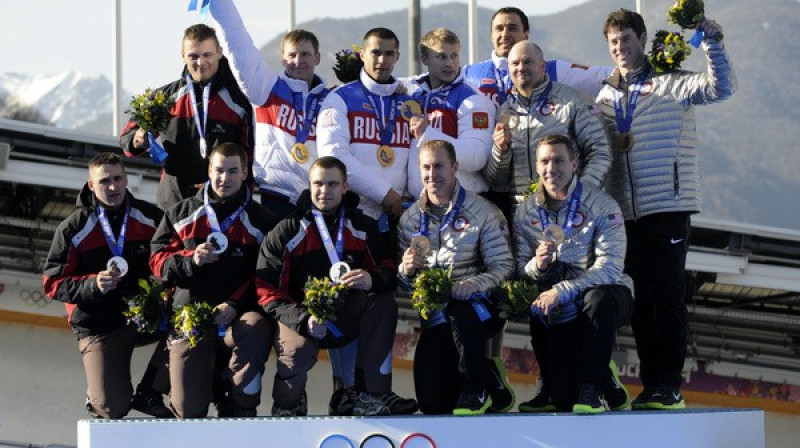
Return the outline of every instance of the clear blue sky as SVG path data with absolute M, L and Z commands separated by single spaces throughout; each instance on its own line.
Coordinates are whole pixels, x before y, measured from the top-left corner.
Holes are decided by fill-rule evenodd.
M 113 0 L 26 0 L 22 1 L 2 0 L 0 11 L 0 40 L 3 44 L 3 54 L 0 58 L 0 73 L 11 72 L 34 74 L 54 74 L 71 70 L 93 75 L 102 74 L 110 78 L 112 64 L 111 59 L 112 13 Z M 181 65 L 179 52 L 182 33 L 186 26 L 201 20 L 198 14 L 186 12 L 189 0 L 122 0 L 123 64 L 123 85 L 126 90 L 135 92 L 171 81 L 179 75 Z M 261 45 L 288 28 L 288 0 L 237 0 L 237 5 L 255 42 Z M 343 2 L 327 0 L 296 0 L 296 23 L 322 17 L 354 17 L 353 8 L 341 8 Z M 530 15 L 541 15 L 557 12 L 588 0 L 534 0 L 521 7 Z M 394 1 L 348 1 L 347 5 L 364 5 L 358 10 L 362 16 L 388 9 L 403 9 L 408 7 L 408 0 Z M 494 9 L 516 3 L 506 0 L 478 0 L 478 6 Z M 422 7 L 445 2 L 445 0 L 421 0 Z

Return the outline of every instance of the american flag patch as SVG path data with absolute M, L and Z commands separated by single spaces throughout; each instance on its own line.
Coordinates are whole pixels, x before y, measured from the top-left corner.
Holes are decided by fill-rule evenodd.
M 497 80 L 493 78 L 482 78 L 480 84 L 483 85 L 496 84 L 497 82 Z

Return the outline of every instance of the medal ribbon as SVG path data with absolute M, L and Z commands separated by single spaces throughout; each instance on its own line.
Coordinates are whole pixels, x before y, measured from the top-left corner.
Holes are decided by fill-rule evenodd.
M 568 210 L 566 218 L 566 222 L 564 227 L 565 235 L 567 230 L 572 227 L 574 219 L 577 214 L 577 211 L 580 204 L 580 197 L 583 189 L 581 181 L 578 180 L 568 203 Z M 547 212 L 545 208 L 541 206 L 537 206 L 537 210 L 542 226 L 543 231 L 550 226 L 550 220 Z
M 307 141 L 314 119 L 319 112 L 324 95 L 309 94 L 304 105 L 302 92 L 293 92 L 293 107 L 295 111 L 296 127 L 295 136 L 296 142 L 302 144 Z M 301 109 L 303 113 L 303 121 L 299 119 Z
M 508 71 L 499 67 L 493 66 L 493 70 L 498 87 L 497 97 L 498 101 L 498 104 L 502 105 L 506 101 L 508 94 L 510 90 L 510 82 Z M 507 79 L 509 82 L 506 82 Z
M 96 206 L 96 214 L 109 248 L 114 256 L 122 256 L 124 247 L 125 237 L 127 230 L 127 226 L 130 209 L 130 204 L 126 202 L 126 206 L 118 238 L 115 240 L 112 228 L 106 214 L 105 208 L 100 205 Z
M 210 99 L 211 82 L 208 82 L 203 88 L 202 104 L 203 110 L 202 123 L 201 123 L 197 104 L 197 100 L 194 89 L 194 86 L 188 73 L 185 77 L 190 96 L 190 101 L 195 125 L 202 141 L 205 141 L 205 131 L 207 127 L 208 109 L 209 97 Z M 207 144 L 201 144 L 201 156 L 206 159 L 207 153 Z
M 210 182 L 206 182 L 203 195 L 204 207 L 207 216 L 207 220 L 212 232 L 219 232 L 224 233 L 245 209 L 249 203 L 250 199 L 250 194 L 249 189 L 244 186 L 246 196 L 245 199 L 237 210 L 225 219 L 222 224 L 219 224 L 216 213 L 209 201 L 208 191 L 210 187 Z
M 397 111 L 397 99 L 395 94 L 390 95 L 391 100 L 389 110 L 388 122 L 384 124 L 385 115 L 382 109 L 379 111 L 375 97 L 376 95 L 371 94 L 362 84 L 363 91 L 374 111 L 376 118 L 377 124 L 380 134 L 380 145 L 382 146 L 391 145 L 393 133 L 395 126 Z M 383 105 L 382 97 L 378 97 L 381 102 L 381 105 Z
M 313 218 L 317 227 L 324 246 L 332 265 L 340 261 L 344 253 L 344 232 L 345 214 L 343 205 L 340 209 L 340 216 L 337 234 L 336 238 L 335 247 L 321 211 L 317 209 L 312 209 Z
M 444 218 L 438 232 L 445 230 L 449 226 L 450 226 L 463 205 L 465 198 L 466 190 L 462 187 L 460 187 L 456 201 L 451 210 Z M 421 211 L 419 225 L 419 235 L 429 236 L 428 225 L 428 218 L 427 213 Z
M 448 83 L 437 88 L 427 92 L 423 89 L 419 89 L 420 95 L 423 100 L 423 113 L 427 118 L 430 99 L 433 97 L 437 97 L 442 99 L 442 102 L 446 102 L 448 96 L 450 91 L 455 87 L 462 83 L 464 81 L 460 81 L 455 83 Z
M 645 80 L 649 74 L 650 70 L 646 68 L 639 76 L 629 97 L 627 111 L 624 111 L 622 107 L 622 100 L 623 96 L 621 92 L 614 90 L 613 96 L 614 96 L 613 102 L 617 128 L 620 133 L 625 133 L 630 131 L 636 104 Z

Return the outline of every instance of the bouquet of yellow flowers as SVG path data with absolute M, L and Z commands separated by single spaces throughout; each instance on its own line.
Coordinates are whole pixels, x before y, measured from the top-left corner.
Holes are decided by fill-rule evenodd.
M 529 282 L 525 280 L 507 280 L 502 283 L 501 287 L 506 299 L 498 303 L 499 312 L 499 316 L 503 319 L 514 321 L 525 321 L 531 314 L 531 304 L 539 296 L 539 287 L 535 284 Z
M 659 30 L 656 34 L 652 42 L 652 46 L 649 58 L 650 62 L 658 73 L 662 73 L 680 69 L 681 64 L 688 56 L 691 52 L 691 49 L 680 32 L 671 32 Z
M 163 305 L 166 298 L 166 293 L 160 282 L 156 280 L 149 281 L 141 278 L 138 283 L 139 285 L 139 293 L 131 297 L 127 300 L 128 310 L 123 311 L 123 315 L 126 319 L 127 323 L 132 326 L 140 333 L 154 333 L 158 330 L 163 310 Z
M 190 346 L 195 347 L 200 339 L 204 337 L 208 328 L 212 326 L 214 317 L 214 310 L 207 302 L 195 302 L 184 305 L 177 311 L 173 317 L 173 325 L 177 333 L 184 339 L 188 339 Z
M 310 314 L 320 320 L 322 323 L 336 320 L 336 313 L 343 303 L 345 299 L 344 292 L 347 288 L 342 284 L 334 283 L 328 278 L 318 278 L 310 277 L 307 281 L 304 287 L 305 297 L 302 304 L 306 306 Z
M 669 23 L 677 25 L 684 29 L 694 29 L 705 18 L 704 9 L 704 4 L 703 0 L 676 0 L 674 4 L 668 9 L 667 16 Z
M 162 91 L 154 91 L 148 88 L 144 93 L 133 97 L 128 112 L 133 120 L 136 121 L 140 128 L 146 132 L 150 146 L 150 155 L 152 160 L 157 163 L 163 162 L 167 155 L 166 151 L 161 146 L 156 140 L 154 134 L 166 130 L 172 117 L 171 110 L 175 104 L 175 100 L 172 97 L 167 95 Z
M 452 269 L 436 268 L 422 270 L 414 280 L 411 302 L 413 308 L 418 311 L 423 319 L 427 320 L 435 313 L 442 310 L 451 298 L 451 291 L 453 283 L 450 277 Z
M 363 61 L 361 60 L 360 53 L 361 48 L 357 45 L 353 44 L 350 48 L 343 49 L 335 54 L 335 59 L 336 61 L 333 70 L 336 76 L 342 83 L 346 83 L 360 79 L 359 78 L 360 72 L 363 66 Z

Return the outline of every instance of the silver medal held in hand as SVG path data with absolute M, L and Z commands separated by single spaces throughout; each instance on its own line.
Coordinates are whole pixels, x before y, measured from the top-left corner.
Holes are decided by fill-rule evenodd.
M 561 244 L 565 238 L 565 234 L 564 229 L 560 226 L 556 224 L 550 224 L 544 231 L 544 237 L 545 241 L 553 243 L 557 245 Z
M 351 271 L 350 267 L 347 263 L 340 261 L 341 262 L 334 263 L 331 267 L 329 271 L 329 275 L 333 283 L 341 283 L 341 277 L 345 274 Z
M 114 256 L 108 260 L 107 265 L 107 269 L 117 273 L 121 276 L 125 276 L 128 272 L 129 268 L 128 262 L 124 258 L 120 256 Z
M 228 247 L 228 240 L 225 234 L 217 231 L 212 233 L 208 235 L 206 242 L 212 245 L 213 248 L 212 251 L 215 254 L 220 254 L 226 251 Z

